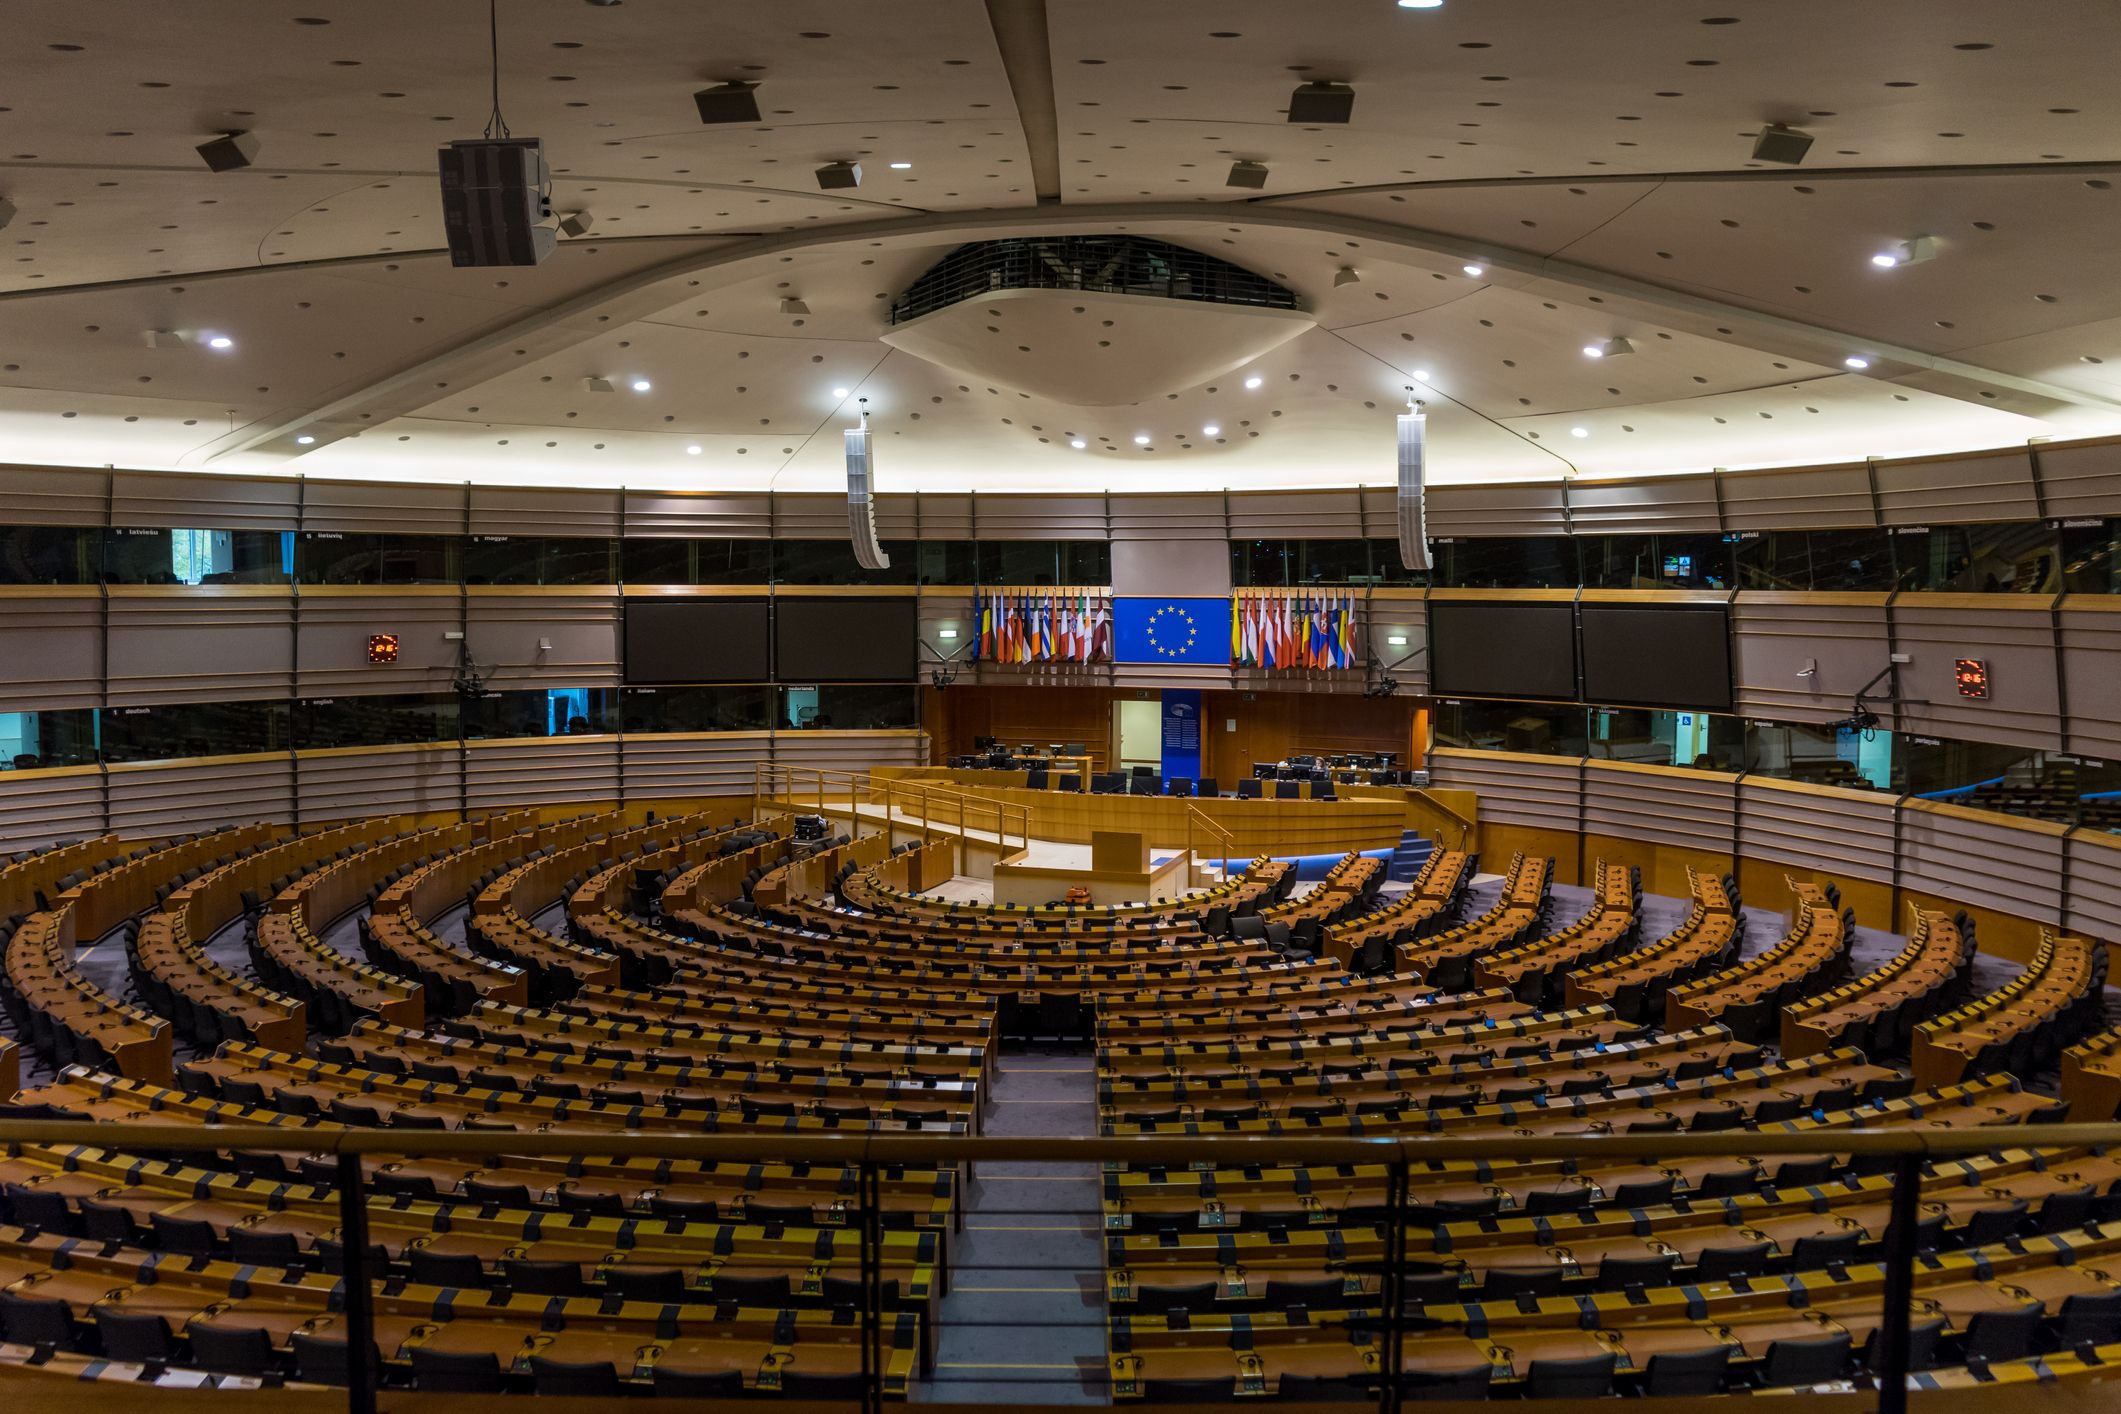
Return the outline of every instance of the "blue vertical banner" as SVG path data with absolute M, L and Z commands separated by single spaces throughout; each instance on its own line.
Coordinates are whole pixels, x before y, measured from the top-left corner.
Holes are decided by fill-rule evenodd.
M 1201 766 L 1202 692 L 1194 689 L 1164 689 L 1161 693 L 1161 720 L 1162 726 L 1161 773 L 1164 778 L 1199 779 Z

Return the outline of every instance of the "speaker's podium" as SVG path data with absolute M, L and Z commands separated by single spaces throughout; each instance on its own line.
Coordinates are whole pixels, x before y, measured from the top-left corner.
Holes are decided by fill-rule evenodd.
M 1186 888 L 1186 858 L 1184 850 L 1152 851 L 1141 831 L 1092 830 L 1088 846 L 1037 841 L 1017 859 L 996 863 L 993 876 L 993 900 L 999 904 L 1045 905 L 1062 901 L 1072 887 L 1087 890 L 1091 904 L 1104 905 L 1178 896 Z

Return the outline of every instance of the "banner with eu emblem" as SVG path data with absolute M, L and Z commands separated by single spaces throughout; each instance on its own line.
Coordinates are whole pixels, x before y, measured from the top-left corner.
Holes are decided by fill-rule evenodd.
M 1227 598 L 1118 597 L 1113 600 L 1114 636 L 1113 662 L 1133 664 L 1175 663 L 1227 667 L 1230 661 L 1231 605 Z

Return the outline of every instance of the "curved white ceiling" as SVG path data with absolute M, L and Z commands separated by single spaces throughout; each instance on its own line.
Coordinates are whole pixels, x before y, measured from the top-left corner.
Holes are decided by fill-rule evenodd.
M 2105 72 L 2121 11 L 2064 0 L 1888 0 L 1794 12 L 1785 1 L 1453 1 L 1427 12 L 1373 0 L 1295 7 L 1277 0 L 978 0 L 707 7 L 670 0 L 511 0 L 501 7 L 505 111 L 515 132 L 545 139 L 560 208 L 590 210 L 596 225 L 536 270 L 453 270 L 440 255 L 433 148 L 485 123 L 485 5 L 475 0 L 201 0 L 147 10 L 15 0 L 0 111 L 0 193 L 18 208 L 0 250 L 0 443 L 14 460 L 552 484 L 834 488 L 851 397 L 871 399 L 884 489 L 1237 487 L 1385 482 L 1392 474 L 1392 414 L 1420 373 L 1437 479 L 1617 474 L 1864 458 L 2121 429 L 2121 250 L 2114 241 L 2117 97 Z M 889 299 L 959 241 L 1010 233 L 1128 228 L 1189 245 L 1287 283 L 1318 325 L 1224 375 L 1214 359 L 1133 404 L 1084 408 L 923 363 L 885 345 Z M 1315 129 L 1282 121 L 1290 89 L 1310 77 L 1354 84 L 1354 122 Z M 761 124 L 701 127 L 690 92 L 730 78 L 760 82 Z M 1803 168 L 1753 164 L 1749 137 L 1764 120 L 1794 123 L 1818 137 Z M 258 166 L 215 176 L 191 148 L 236 126 L 259 134 Z M 1868 256 L 1918 234 L 1937 238 L 1934 261 L 1882 272 Z M 811 169 L 847 157 L 865 165 L 858 193 L 820 193 Z M 1261 194 L 1222 185 L 1235 159 L 1270 166 Z M 1594 362 L 1581 349 L 1618 336 L 1635 352 Z

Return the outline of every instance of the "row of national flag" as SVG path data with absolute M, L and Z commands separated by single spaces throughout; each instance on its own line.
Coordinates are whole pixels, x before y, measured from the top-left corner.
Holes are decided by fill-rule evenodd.
M 1270 670 L 1347 669 L 1358 667 L 1355 639 L 1357 599 L 1353 592 L 1322 590 L 1299 590 L 1240 594 L 1232 609 L 1230 660 L 1234 665 Z
M 1094 663 L 1111 661 L 1113 636 L 1110 599 L 1079 592 L 998 590 L 981 597 L 975 660 L 1006 664 L 1027 664 L 1045 662 Z

